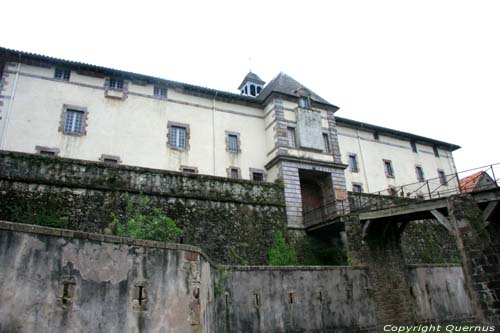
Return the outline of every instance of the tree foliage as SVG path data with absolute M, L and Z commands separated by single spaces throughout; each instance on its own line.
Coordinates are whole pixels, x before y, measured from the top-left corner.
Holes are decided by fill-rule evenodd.
M 269 258 L 269 264 L 273 266 L 298 265 L 298 262 L 296 252 L 293 244 L 289 244 L 285 239 L 280 231 L 276 231 L 274 235 L 274 239 L 273 244 L 268 254 Z

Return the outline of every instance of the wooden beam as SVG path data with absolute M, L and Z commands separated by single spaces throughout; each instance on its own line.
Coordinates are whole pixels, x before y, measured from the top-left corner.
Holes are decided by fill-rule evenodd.
M 435 209 L 431 209 L 430 212 L 436 219 L 439 223 L 443 225 L 449 232 L 453 232 L 452 224 L 450 223 L 449 219 L 437 210 Z
M 483 212 L 483 219 L 485 223 L 487 223 L 497 205 L 499 201 L 490 201 L 487 206 Z

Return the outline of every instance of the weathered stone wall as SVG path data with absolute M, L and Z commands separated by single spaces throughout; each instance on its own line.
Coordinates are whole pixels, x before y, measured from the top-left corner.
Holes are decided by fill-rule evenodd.
M 151 207 L 159 207 L 167 215 L 173 218 L 183 230 L 181 241 L 200 246 L 217 262 L 263 264 L 267 262 L 267 252 L 272 243 L 274 231 L 283 229 L 287 226 L 282 189 L 279 185 L 201 175 L 190 175 L 174 172 L 76 160 L 2 151 L 0 155 L 0 220 L 23 221 L 45 217 L 63 222 L 66 228 L 89 232 L 101 232 L 111 221 L 112 212 L 123 217 L 126 213 L 127 197 L 142 193 L 150 199 Z
M 468 295 L 462 267 L 459 265 L 455 266 L 451 265 L 414 265 L 409 266 L 408 275 L 411 296 L 415 299 L 416 307 L 416 321 L 423 323 L 433 323 L 438 322 L 443 323 L 447 321 L 452 322 L 473 322 L 476 320 L 474 311 Z
M 398 268 L 397 276 L 388 279 L 395 271 L 393 267 L 380 264 L 386 257 L 380 257 L 378 272 L 375 266 L 301 267 L 217 266 L 197 248 L 191 246 L 129 239 L 62 229 L 57 229 L 0 221 L 0 332 L 187 332 L 205 333 L 292 332 L 380 332 L 384 324 L 474 322 L 460 266 L 415 266 Z M 390 303 L 407 296 L 412 307 L 395 310 Z M 404 311 L 410 311 L 413 316 L 411 321 L 403 321 L 409 317 Z M 399 282 L 404 275 L 409 276 L 404 284 Z
M 217 301 L 217 332 L 225 333 L 240 332 L 347 332 L 374 329 L 377 323 L 375 313 L 375 305 L 370 295 L 371 285 L 365 268 L 340 266 L 336 267 L 243 267 L 227 267 L 220 280 L 222 296 Z
M 348 192 L 348 196 L 351 212 L 356 212 L 376 210 L 389 207 L 402 205 L 414 202 L 418 202 L 417 199 L 408 198 L 397 196 L 381 195 L 366 193 Z
M 197 247 L 146 241 L 135 241 L 119 238 L 58 229 L 52 229 L 13 223 L 0 222 L 0 323 L 0 332 L 187 332 L 215 332 L 214 283 L 215 274 L 210 264 Z

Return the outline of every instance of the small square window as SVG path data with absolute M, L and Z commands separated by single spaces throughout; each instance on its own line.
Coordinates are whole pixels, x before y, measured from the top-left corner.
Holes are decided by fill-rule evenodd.
M 181 149 L 185 149 L 186 147 L 186 127 L 172 126 L 170 128 L 170 146 L 173 147 Z
M 79 134 L 83 133 L 83 129 L 85 112 L 79 110 L 67 109 L 65 113 L 64 120 L 64 127 L 63 132 L 66 133 L 70 133 Z
M 327 133 L 323 133 L 322 136 L 323 136 L 324 146 L 324 150 L 326 153 L 330 153 L 332 152 L 331 147 L 329 136 Z
M 54 74 L 54 78 L 60 80 L 69 81 L 71 72 L 69 69 L 61 68 L 56 68 Z
M 238 135 L 234 134 L 228 134 L 227 138 L 228 150 L 228 151 L 232 153 L 236 153 L 239 152 L 239 144 Z
M 155 85 L 154 88 L 154 96 L 159 97 L 165 98 L 167 95 L 167 89 L 166 87 L 158 86 Z
M 257 172 L 253 172 L 252 177 L 252 178 L 254 181 L 258 181 L 260 182 L 264 180 L 264 176 L 263 173 Z
M 415 171 L 416 169 L 417 180 L 420 182 L 424 182 L 425 180 L 424 174 L 423 170 L 421 166 L 416 166 Z
M 124 81 L 123 79 L 111 78 L 110 77 L 108 86 L 110 89 L 119 90 L 123 90 L 124 86 Z
M 394 178 L 394 172 L 392 164 L 393 163 L 389 160 L 384 160 L 384 168 L 386 176 L 386 177 L 390 178 Z
M 445 173 L 443 170 L 438 170 L 438 175 L 440 180 L 440 184 L 446 186 L 448 182 L 447 181 Z
M 292 148 L 296 148 L 296 141 L 295 128 L 291 127 L 287 127 L 287 132 L 288 146 Z
M 362 193 L 363 191 L 362 186 L 363 185 L 358 183 L 354 183 L 352 184 L 353 192 L 358 193 Z
M 349 154 L 348 156 L 348 160 L 349 168 L 351 172 L 359 172 L 357 157 L 357 155 L 355 154 Z
M 374 132 L 373 134 L 373 138 L 376 140 L 379 140 L 379 136 L 378 132 Z

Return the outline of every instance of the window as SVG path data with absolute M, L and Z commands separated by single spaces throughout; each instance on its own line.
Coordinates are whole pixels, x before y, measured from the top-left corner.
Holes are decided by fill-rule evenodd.
M 251 180 L 260 182 L 265 181 L 265 171 L 261 169 L 249 168 Z
M 197 174 L 198 172 L 198 168 L 189 166 L 181 166 L 180 169 L 181 172 L 191 174 Z
M 307 97 L 302 97 L 300 98 L 299 99 L 299 107 L 304 108 L 305 108 L 309 109 L 310 107 L 310 99 Z
M 332 152 L 330 143 L 329 136 L 327 133 L 323 133 L 322 136 L 323 136 L 324 146 L 324 150 L 326 153 L 330 153 Z
M 60 80 L 69 81 L 71 71 L 68 69 L 61 68 L 57 68 L 55 69 L 54 78 Z
M 417 179 L 420 183 L 421 182 L 425 181 L 424 174 L 423 170 L 421 166 L 416 166 L 415 170 L 416 170 Z
M 56 156 L 59 154 L 60 150 L 57 148 L 53 148 L 40 146 L 36 146 L 35 149 L 38 154 L 43 155 L 52 156 Z
M 352 187 L 353 192 L 357 193 L 361 193 L 363 192 L 362 188 L 362 184 L 358 183 L 354 183 L 353 182 Z
M 435 157 L 439 157 L 438 158 L 440 157 L 438 149 L 438 147 L 434 145 L 433 148 L 434 153 Z
M 63 132 L 66 133 L 71 133 L 80 134 L 84 131 L 83 130 L 84 111 L 69 109 L 67 109 L 65 113 L 64 121 L 64 125 Z
M 386 176 L 386 177 L 390 178 L 394 178 L 394 172 L 392 164 L 393 163 L 389 160 L 384 160 L 384 168 Z
M 124 85 L 124 81 L 121 79 L 112 78 L 108 80 L 110 81 L 109 82 L 108 87 L 111 89 L 119 90 L 123 90 Z
M 158 97 L 162 97 L 165 98 L 167 94 L 167 90 L 166 87 L 156 86 L 155 84 L 154 89 L 154 96 Z
M 413 152 L 416 153 L 418 152 L 416 144 L 416 142 L 412 140 L 410 143 L 411 143 L 411 147 Z
M 373 136 L 375 140 L 379 140 L 379 136 L 378 132 L 374 132 L 373 135 Z
M 295 128 L 291 127 L 287 127 L 287 131 L 288 145 L 289 147 L 294 148 L 296 147 L 296 143 Z
M 440 180 L 440 184 L 443 185 L 447 185 L 447 181 L 445 173 L 443 170 L 438 170 L 438 175 Z
M 240 175 L 240 169 L 236 167 L 229 167 L 227 170 L 228 177 L 230 178 L 237 179 L 241 178 Z
M 349 154 L 348 156 L 348 160 L 349 168 L 351 172 L 358 172 L 359 170 L 358 166 L 357 155 L 355 154 Z
M 171 147 L 182 149 L 186 149 L 186 129 L 185 127 L 175 126 L 171 126 L 170 129 L 170 140 L 169 142 Z
M 234 134 L 228 134 L 227 141 L 228 139 L 228 151 L 232 153 L 236 153 L 239 152 L 238 135 Z
M 122 162 L 119 156 L 104 154 L 102 154 L 99 159 L 101 161 L 108 164 L 118 164 Z
M 260 86 L 257 86 L 257 94 L 261 94 L 260 93 L 262 89 Z
M 250 95 L 252 96 L 256 96 L 256 94 L 255 85 L 250 85 Z

